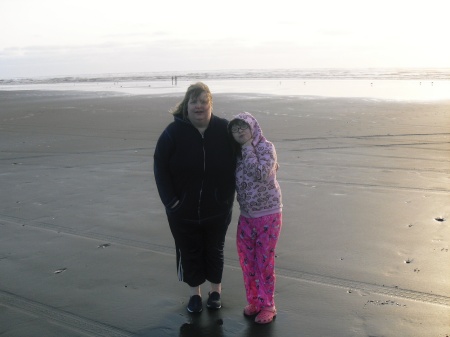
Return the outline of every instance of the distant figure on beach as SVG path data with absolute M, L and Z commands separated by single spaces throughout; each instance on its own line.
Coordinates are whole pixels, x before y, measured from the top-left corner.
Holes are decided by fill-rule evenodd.
M 257 121 L 250 113 L 244 112 L 237 115 L 227 127 L 235 142 L 237 156 L 236 179 L 237 200 L 240 206 L 240 213 L 237 230 L 237 246 L 240 264 L 243 272 L 244 283 L 248 305 L 244 309 L 244 315 L 250 317 L 256 316 L 254 322 L 263 324 L 272 322 L 277 313 L 274 300 L 275 284 L 275 250 L 282 225 L 282 199 L 280 187 L 276 178 L 278 167 L 276 151 L 274 145 L 265 138 Z
M 235 196 L 235 159 L 232 142 L 227 131 L 228 121 L 212 114 L 212 95 L 207 85 L 200 82 L 189 86 L 184 98 L 173 111 L 174 121 L 170 123 L 159 137 L 154 154 L 154 174 L 160 198 L 165 207 L 170 229 L 175 241 L 177 271 L 179 279 L 190 286 L 190 297 L 187 309 L 190 313 L 199 313 L 203 309 L 200 286 L 207 280 L 211 286 L 206 306 L 211 309 L 221 309 L 221 286 L 224 263 L 224 250 L 225 236 L 231 220 L 233 203 Z

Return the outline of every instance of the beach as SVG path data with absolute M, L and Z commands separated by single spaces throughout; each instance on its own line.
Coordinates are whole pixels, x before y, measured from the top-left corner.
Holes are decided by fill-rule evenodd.
M 229 119 L 238 112 L 248 111 L 257 118 L 266 137 L 275 144 L 280 166 L 278 177 L 283 195 L 283 227 L 277 249 L 276 269 L 277 279 L 276 302 L 279 314 L 272 324 L 261 327 L 244 317 L 245 295 L 235 244 L 236 227 L 239 211 L 237 201 L 226 239 L 222 310 L 192 315 L 186 311 L 189 292 L 187 286 L 177 281 L 174 244 L 153 177 L 153 154 L 157 139 L 172 118 L 169 112 L 183 96 L 180 92 L 137 95 L 108 91 L 9 90 L 0 92 L 0 318 L 0 337 L 37 336 L 192 336 L 198 337 L 263 336 L 343 336 L 448 337 L 450 333 L 450 127 L 450 99 L 418 101 L 336 97 L 277 95 L 248 93 L 214 93 L 214 114 Z M 209 289 L 205 285 L 202 290 L 205 300 Z

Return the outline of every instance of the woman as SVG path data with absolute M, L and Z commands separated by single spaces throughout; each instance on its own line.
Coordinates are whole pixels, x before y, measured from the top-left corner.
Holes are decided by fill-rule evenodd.
M 228 121 L 212 114 L 212 96 L 208 87 L 200 82 L 189 87 L 182 102 L 173 111 L 174 121 L 168 125 L 161 135 L 157 143 L 154 155 L 154 174 L 160 198 L 166 209 L 169 225 L 175 241 L 178 278 L 190 286 L 190 298 L 187 310 L 192 313 L 198 313 L 202 311 L 201 285 L 207 280 L 211 283 L 207 307 L 213 309 L 221 309 L 221 283 L 224 261 L 223 251 L 226 233 L 231 219 L 235 190 L 234 172 L 235 168 L 235 158 L 232 145 L 227 133 Z

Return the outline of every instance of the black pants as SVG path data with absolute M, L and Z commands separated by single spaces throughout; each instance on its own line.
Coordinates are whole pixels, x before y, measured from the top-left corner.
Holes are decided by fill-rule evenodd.
M 168 213 L 168 219 L 170 228 L 175 241 L 177 271 L 179 280 L 184 282 L 193 287 L 199 286 L 207 280 L 213 283 L 221 283 L 224 264 L 224 246 L 226 233 L 231 220 L 231 211 L 227 215 L 208 220 L 194 221 L 179 220 Z

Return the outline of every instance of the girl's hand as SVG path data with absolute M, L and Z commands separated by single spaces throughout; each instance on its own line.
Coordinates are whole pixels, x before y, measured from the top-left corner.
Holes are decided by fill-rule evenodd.
M 253 146 L 252 145 L 253 138 L 249 138 L 246 142 L 242 144 L 242 148 L 243 147 Z

